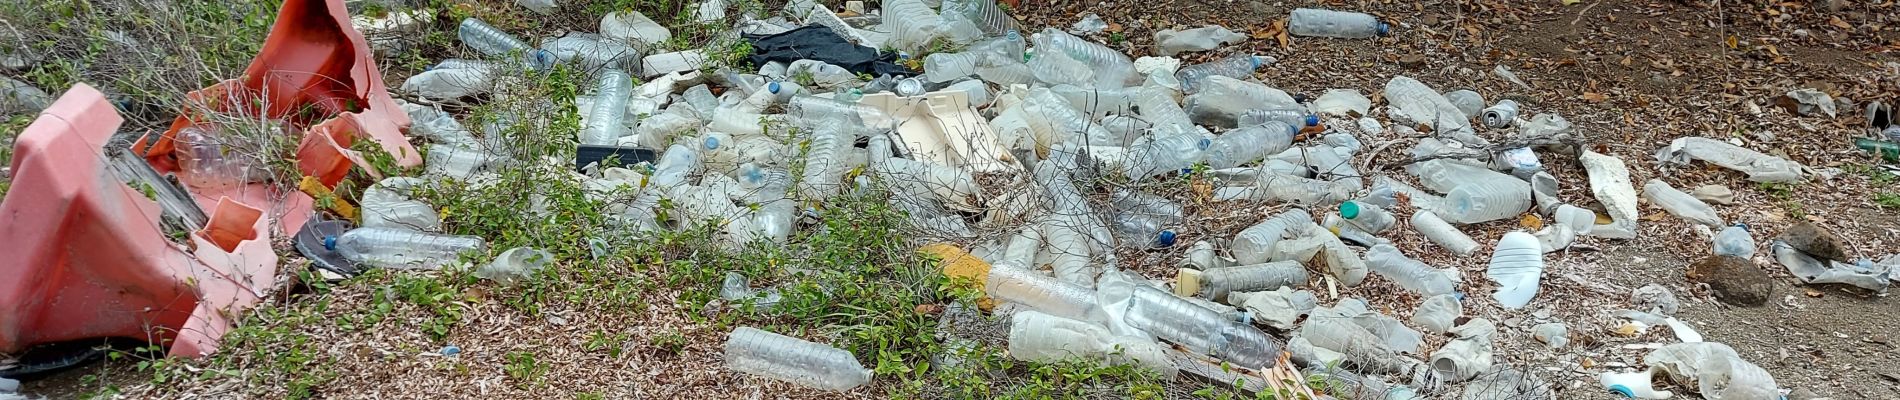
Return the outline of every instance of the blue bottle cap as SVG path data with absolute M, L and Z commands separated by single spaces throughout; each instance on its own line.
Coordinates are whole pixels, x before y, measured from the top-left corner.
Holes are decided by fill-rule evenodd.
M 454 356 L 459 354 L 463 351 L 459 347 L 452 345 L 447 345 L 440 350 L 440 353 L 445 356 Z
M 333 235 L 328 235 L 323 238 L 323 247 L 327 250 L 333 251 L 336 249 L 335 245 L 337 241 L 337 237 Z
M 1390 34 L 1390 25 L 1382 22 L 1378 26 L 1378 35 L 1382 36 L 1386 36 Z
M 1251 62 L 1252 69 L 1257 69 L 1263 64 L 1261 56 L 1254 55 L 1256 56 L 1250 56 L 1249 59 Z
M 1211 145 L 1211 139 L 1206 138 L 1202 138 L 1197 144 L 1198 149 L 1203 150 L 1208 149 Z
M 716 137 L 707 137 L 704 141 L 704 148 L 708 150 L 717 150 L 720 145 L 720 140 Z
M 1319 117 L 1316 115 L 1308 115 L 1304 118 L 1305 126 L 1309 127 L 1318 126 L 1319 122 Z
M 1632 390 L 1628 388 L 1623 385 L 1611 385 L 1609 389 L 1611 392 L 1619 394 L 1626 398 L 1634 398 L 1635 396 Z
M 1170 230 L 1162 230 L 1158 236 L 1157 244 L 1161 247 L 1170 247 L 1175 244 L 1176 238 L 1176 233 Z
M 771 93 L 775 94 L 779 94 L 782 88 L 781 83 L 774 81 L 776 82 L 770 82 L 767 86 L 767 90 Z

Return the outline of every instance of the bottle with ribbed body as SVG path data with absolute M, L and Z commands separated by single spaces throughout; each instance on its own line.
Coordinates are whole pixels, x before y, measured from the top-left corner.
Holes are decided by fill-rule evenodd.
M 845 350 L 749 327 L 741 327 L 732 332 L 725 344 L 723 353 L 727 369 L 826 390 L 847 391 L 869 382 L 873 371 L 864 368 L 852 354 Z
M 435 269 L 458 261 L 461 254 L 480 254 L 486 252 L 486 241 L 480 237 L 437 234 L 390 227 L 368 227 L 350 230 L 338 236 L 326 238 L 326 247 L 336 251 L 345 258 L 355 263 L 378 268 L 401 269 Z

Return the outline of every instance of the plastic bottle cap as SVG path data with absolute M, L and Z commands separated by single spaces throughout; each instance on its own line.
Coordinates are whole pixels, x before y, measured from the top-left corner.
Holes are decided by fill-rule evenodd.
M 1611 385 L 1609 388 L 1611 392 L 1619 394 L 1627 398 L 1634 398 L 1635 396 L 1632 390 L 1628 388 L 1623 385 Z
M 1202 138 L 1197 144 L 1198 149 L 1205 150 L 1211 146 L 1211 139 L 1206 138 Z
M 1157 244 L 1161 247 L 1171 247 L 1176 242 L 1176 233 L 1170 230 L 1162 230 L 1158 236 Z
M 1390 25 L 1382 22 L 1378 26 L 1378 35 L 1385 36 L 1390 34 Z
M 1304 119 L 1305 125 L 1311 127 L 1319 125 L 1319 117 L 1316 115 L 1307 115 Z
M 1348 219 L 1355 219 L 1360 213 L 1360 207 L 1356 202 L 1348 201 L 1340 204 L 1338 208 L 1342 217 Z
M 1263 64 L 1262 57 L 1255 55 L 1257 56 L 1250 56 L 1249 60 L 1251 63 L 1252 69 L 1257 69 Z
M 717 150 L 720 145 L 720 140 L 716 137 L 707 137 L 704 141 L 704 145 L 705 149 L 710 150 Z
M 336 249 L 335 245 L 337 241 L 337 237 L 333 235 L 329 235 L 324 237 L 323 242 L 323 247 L 327 250 L 333 251 Z
M 770 82 L 767 86 L 768 92 L 775 94 L 779 94 L 781 90 L 781 84 L 778 82 Z

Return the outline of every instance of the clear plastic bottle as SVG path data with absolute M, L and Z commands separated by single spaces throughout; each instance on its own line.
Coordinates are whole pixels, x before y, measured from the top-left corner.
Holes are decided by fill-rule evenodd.
M 986 35 L 1005 36 L 1020 31 L 1020 26 L 1016 19 L 1005 12 L 993 1 L 975 0 L 952 0 L 943 2 L 943 14 L 956 14 L 972 22 Z
M 1500 286 L 1493 296 L 1503 307 L 1510 309 L 1522 308 L 1536 295 L 1540 287 L 1540 280 L 1544 266 L 1542 246 L 1535 236 L 1519 231 L 1509 233 L 1502 237 L 1496 246 L 1487 270 L 1487 275 Z
M 1023 305 L 1057 316 L 1081 320 L 1091 320 L 1100 318 L 1095 291 L 1087 287 L 1063 281 L 1030 269 L 1011 260 L 993 265 L 985 283 L 985 293 L 995 299 Z
M 674 144 L 663 153 L 660 160 L 654 166 L 654 170 L 651 176 L 652 185 L 663 188 L 675 186 L 686 183 L 688 176 L 698 167 L 700 159 L 698 152 L 691 147 L 684 144 Z
M 1126 213 L 1119 213 L 1113 219 L 1112 223 L 1120 242 L 1125 247 L 1142 249 L 1171 247 L 1175 241 L 1176 233 L 1171 230 L 1164 228 L 1164 224 L 1159 220 L 1150 216 Z
M 1051 54 L 1043 53 L 1045 49 L 1063 54 L 1074 60 L 1083 63 L 1094 78 L 1094 86 L 1101 88 L 1117 88 L 1125 86 L 1126 79 L 1134 74 L 1133 62 L 1127 55 L 1106 46 L 1075 36 L 1052 27 L 1031 36 L 1037 47 L 1037 58 L 1047 57 Z
M 1224 76 L 1240 79 L 1251 78 L 1255 70 L 1262 66 L 1265 60 L 1261 57 L 1245 54 L 1230 56 L 1210 62 L 1183 67 L 1176 71 L 1175 76 L 1179 81 L 1184 91 L 1188 93 L 1193 93 L 1199 88 L 1195 87 L 1210 76 Z
M 1642 197 L 1673 215 L 1691 222 L 1702 224 L 1712 228 L 1725 226 L 1725 222 L 1712 207 L 1689 194 L 1681 191 L 1658 179 L 1652 179 L 1644 183 Z
M 1026 64 L 1021 62 L 1010 62 L 987 66 L 981 66 L 977 68 L 977 76 L 984 81 L 1000 85 L 1022 84 L 1026 85 L 1034 83 L 1036 79 L 1034 71 Z
M 1390 29 L 1389 25 L 1381 22 L 1375 17 L 1369 14 L 1318 9 L 1301 8 L 1292 11 L 1287 30 L 1293 35 L 1303 36 L 1357 39 L 1371 38 L 1388 34 Z
M 1190 117 L 1180 105 L 1175 97 L 1179 94 L 1168 88 L 1156 85 L 1143 85 L 1136 94 L 1135 104 L 1138 108 L 1137 113 L 1145 120 L 1155 126 L 1186 125 L 1192 123 Z
M 492 167 L 503 162 L 501 158 L 483 151 L 475 150 L 447 144 L 436 144 L 428 147 L 425 153 L 425 174 L 430 176 L 455 178 L 466 180 L 477 173 L 488 170 Z
M 1263 173 L 1254 187 L 1257 191 L 1251 197 L 1255 199 L 1280 201 L 1309 206 L 1317 206 L 1344 201 L 1351 195 L 1347 189 L 1330 181 L 1313 179 L 1274 173 Z
M 632 79 L 626 72 L 618 70 L 608 70 L 603 72 L 596 82 L 597 90 L 593 107 L 588 116 L 587 124 L 580 137 L 582 144 L 604 146 L 614 146 L 625 129 L 623 123 L 626 112 L 628 96 L 632 89 Z
M 1052 315 L 1035 311 L 1021 311 L 1011 318 L 1008 341 L 1008 354 L 1013 359 L 1049 363 L 1073 360 L 1096 362 L 1106 361 L 1108 365 L 1134 365 L 1153 371 L 1164 377 L 1175 376 L 1178 372 L 1163 346 L 1149 338 L 1115 335 L 1103 326 L 1078 319 Z
M 1673 393 L 1666 390 L 1658 390 L 1654 388 L 1653 368 L 1636 372 L 1622 373 L 1606 372 L 1599 375 L 1599 382 L 1602 387 L 1610 392 L 1625 398 L 1644 399 L 1668 399 L 1673 397 Z
M 872 376 L 872 370 L 866 369 L 849 351 L 749 327 L 740 327 L 733 331 L 724 345 L 725 366 L 735 371 L 793 383 L 803 386 L 827 390 L 846 391 L 868 383 Z
M 603 68 L 621 69 L 630 67 L 637 67 L 636 63 L 641 59 L 640 51 L 632 46 L 619 40 L 607 38 L 597 34 L 573 32 L 561 37 L 544 40 L 539 48 L 557 61 L 575 65 L 585 70 L 597 70 Z
M 425 99 L 453 99 L 487 93 L 494 89 L 498 67 L 491 62 L 449 59 L 427 70 L 407 78 L 400 87 L 401 91 L 413 93 Z
M 919 50 L 935 39 L 945 34 L 943 18 L 935 11 L 921 0 L 884 0 L 882 8 L 884 15 L 883 21 L 890 30 L 892 46 L 900 50 Z
M 1756 245 L 1746 224 L 1735 224 L 1719 232 L 1714 238 L 1713 252 L 1717 255 L 1738 257 L 1746 259 L 1751 258 L 1756 251 Z
M 1240 116 L 1237 120 L 1237 127 L 1245 127 L 1273 122 L 1282 122 L 1297 128 L 1318 126 L 1320 121 L 1318 116 L 1309 112 L 1305 108 L 1280 106 L 1282 107 L 1257 109 L 1248 111 Z
M 745 191 L 746 202 L 759 205 L 753 216 L 755 226 L 761 231 L 764 236 L 776 242 L 782 242 L 789 237 L 795 223 L 796 202 L 789 198 L 787 194 L 790 178 L 787 172 L 781 169 L 769 169 L 753 163 L 746 163 L 739 166 L 739 187 Z
M 1130 147 L 1130 157 L 1129 164 L 1125 165 L 1124 172 L 1129 179 L 1139 181 L 1155 176 L 1170 173 L 1191 167 L 1202 160 L 1212 140 L 1195 133 L 1184 133 L 1157 138 L 1147 141 L 1138 141 L 1135 145 Z
M 779 290 L 775 289 L 757 290 L 750 287 L 750 280 L 740 273 L 735 271 L 727 272 L 721 287 L 720 296 L 724 301 L 736 303 L 749 301 L 756 310 L 769 310 L 783 299 Z
M 976 74 L 978 66 L 983 61 L 984 55 L 968 51 L 957 53 L 936 53 L 925 56 L 924 65 L 925 77 L 933 83 L 950 81 Z
M 812 131 L 803 174 L 799 182 L 799 192 L 804 196 L 814 199 L 826 199 L 840 190 L 841 180 L 846 170 L 845 154 L 852 145 L 853 140 L 852 135 L 837 127 L 820 127 Z
M 1228 294 L 1235 292 L 1273 290 L 1283 287 L 1302 286 L 1309 280 L 1309 274 L 1302 264 L 1292 261 L 1280 261 L 1267 263 L 1203 270 L 1201 279 L 1202 287 L 1201 293 L 1208 298 L 1217 301 L 1226 301 Z
M 1313 386 L 1324 388 L 1324 392 L 1343 400 L 1405 400 L 1424 399 L 1409 387 L 1389 383 L 1377 377 L 1364 376 L 1335 365 L 1314 364 L 1301 370 L 1310 380 L 1318 380 L 1322 384 Z
M 1364 204 L 1352 201 L 1341 202 L 1338 209 L 1341 217 L 1348 223 L 1368 233 L 1377 234 L 1390 229 L 1396 224 L 1396 218 L 1380 207 L 1370 204 Z
M 1122 187 L 1111 194 L 1111 205 L 1125 213 L 1130 213 L 1152 217 L 1166 224 L 1179 223 L 1184 213 L 1183 207 L 1178 203 L 1161 196 Z
M 1495 105 L 1485 108 L 1482 112 L 1482 120 L 1485 125 L 1492 128 L 1504 128 L 1514 124 L 1519 113 L 1519 104 L 1512 100 L 1507 99 L 1498 101 Z
M 1430 241 L 1455 254 L 1462 256 L 1469 255 L 1476 251 L 1479 246 L 1477 242 L 1457 228 L 1428 210 L 1417 210 L 1410 219 L 1412 228 Z
M 241 139 L 225 137 L 224 130 L 212 125 L 193 125 L 181 129 L 175 141 L 177 149 L 174 153 L 177 157 L 180 169 L 190 172 L 184 176 L 185 183 L 191 186 L 201 188 L 230 187 L 261 181 L 270 178 L 267 171 L 241 156 L 241 151 L 227 151 Z
M 553 64 L 554 58 L 551 53 L 531 46 L 512 35 L 498 29 L 474 17 L 469 17 L 462 21 L 458 29 L 458 38 L 466 45 L 487 56 L 499 58 L 508 57 L 521 57 L 530 69 L 545 69 Z
M 1456 290 L 1457 280 L 1448 271 L 1435 268 L 1405 256 L 1397 248 L 1390 245 L 1378 245 L 1372 247 L 1366 254 L 1366 263 L 1372 272 L 1385 276 L 1402 288 L 1426 296 L 1432 296 L 1451 293 Z
M 1470 224 L 1516 217 L 1530 207 L 1532 202 L 1529 184 L 1509 177 L 1505 179 L 1489 179 L 1470 182 L 1460 185 L 1445 196 L 1440 206 L 1433 211 L 1449 221 Z
M 1132 109 L 1135 90 L 1126 88 L 1116 89 L 1087 89 L 1069 85 L 1059 85 L 1049 89 L 1052 93 L 1065 100 L 1067 104 L 1096 118 L 1100 118 L 1112 113 L 1120 113 Z
M 1273 365 L 1282 345 L 1257 328 L 1224 318 L 1220 313 L 1150 286 L 1135 284 L 1123 314 L 1126 322 L 1132 327 L 1185 347 L 1198 353 L 1209 354 L 1243 368 L 1258 369 Z
M 1285 122 L 1271 121 L 1260 125 L 1248 126 L 1228 131 L 1216 137 L 1208 146 L 1206 158 L 1209 166 L 1213 168 L 1231 168 L 1261 160 L 1267 156 L 1284 151 L 1291 146 L 1298 130 Z
M 1313 218 L 1306 210 L 1295 208 L 1265 219 L 1239 232 L 1232 240 L 1232 251 L 1240 265 L 1251 265 L 1269 262 L 1269 250 L 1273 248 L 1275 243 L 1284 238 L 1293 227 L 1302 227 L 1313 224 Z
M 345 258 L 355 263 L 371 267 L 393 269 L 436 269 L 456 262 L 463 253 L 480 254 L 486 253 L 486 241 L 479 237 L 428 233 L 393 227 L 365 227 L 351 230 L 340 235 L 325 238 L 325 247 L 336 251 Z

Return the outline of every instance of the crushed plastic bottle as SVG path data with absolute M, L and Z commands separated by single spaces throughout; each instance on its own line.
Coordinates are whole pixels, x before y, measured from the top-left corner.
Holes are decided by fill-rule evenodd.
M 1105 327 L 1080 320 L 1031 311 L 1016 312 L 1011 321 L 1007 352 L 1012 359 L 1049 363 L 1071 360 L 1103 361 L 1106 365 L 1133 365 L 1155 373 L 1165 378 L 1175 376 L 1178 372 L 1174 363 L 1168 359 L 1166 348 L 1151 339 L 1113 334 Z
M 425 179 L 412 177 L 390 177 L 382 180 L 364 190 L 361 200 L 361 227 L 387 227 L 430 232 L 441 231 L 442 223 L 440 215 L 431 205 L 414 199 L 412 195 L 414 191 L 429 184 Z
M 1407 120 L 1433 128 L 1434 132 L 1447 133 L 1469 133 L 1471 129 L 1470 123 L 1456 106 L 1429 86 L 1413 78 L 1405 76 L 1394 76 L 1384 87 L 1385 97 L 1388 103 L 1388 109 Z
M 488 57 L 508 59 L 509 58 L 519 58 L 527 68 L 536 70 L 545 69 L 553 65 L 555 59 L 551 53 L 532 47 L 519 39 L 474 17 L 463 19 L 458 28 L 458 37 L 464 44 Z
M 1051 277 L 1011 261 L 1005 261 L 993 265 L 985 283 L 985 293 L 998 300 L 1024 305 L 1037 310 L 1061 317 L 1083 320 L 1092 320 L 1100 318 L 1095 290 Z
M 1433 296 L 1452 293 L 1456 290 L 1458 279 L 1457 270 L 1446 270 L 1432 267 L 1424 263 L 1407 257 L 1396 248 L 1390 245 L 1375 245 L 1366 254 L 1366 264 L 1372 272 L 1385 276 L 1402 288 L 1426 296 Z
M 1111 315 L 1119 315 L 1122 321 L 1130 327 L 1180 345 L 1194 352 L 1211 355 L 1243 368 L 1258 369 L 1274 365 L 1274 355 L 1279 353 L 1281 345 L 1277 341 L 1253 326 L 1225 318 L 1218 312 L 1145 284 L 1122 281 L 1105 284 L 1103 290 L 1098 293 Z
M 1766 370 L 1741 358 L 1733 348 L 1725 344 L 1710 342 L 1669 344 L 1644 356 L 1644 363 L 1650 366 L 1652 371 L 1663 372 L 1673 381 L 1685 387 L 1693 387 L 1706 398 L 1717 399 L 1776 399 L 1781 396 L 1774 379 Z
M 546 251 L 529 247 L 517 247 L 502 252 L 490 263 L 476 270 L 473 274 L 479 278 L 492 280 L 504 284 L 513 284 L 527 279 L 535 273 L 555 261 L 554 256 Z
M 1453 104 L 1468 118 L 1479 116 L 1486 104 L 1482 95 L 1472 90 L 1458 90 L 1445 93 L 1444 97 Z
M 1210 76 L 1224 76 L 1239 79 L 1251 78 L 1255 70 L 1268 63 L 1268 57 L 1245 54 L 1240 54 L 1226 57 L 1205 63 L 1182 67 L 1175 72 L 1175 76 L 1182 86 L 1183 91 L 1191 94 L 1197 91 L 1199 85 Z
M 230 187 L 269 180 L 271 176 L 268 169 L 249 158 L 242 149 L 244 139 L 217 125 L 199 124 L 181 128 L 175 141 L 178 147 L 175 152 L 180 169 L 190 173 L 183 176 L 184 183 L 192 187 L 205 188 Z M 280 130 L 282 125 L 270 122 L 265 129 Z M 278 135 L 266 132 L 264 137 L 276 137 Z
M 1531 187 L 1528 183 L 1510 176 L 1483 168 L 1448 160 L 1434 160 L 1412 165 L 1423 184 L 1430 188 L 1447 192 L 1442 201 L 1428 208 L 1449 222 L 1470 224 L 1512 218 L 1520 214 L 1532 205 Z
M 1202 288 L 1201 294 L 1215 301 L 1226 301 L 1230 293 L 1248 291 L 1274 290 L 1279 288 L 1304 285 L 1310 279 L 1304 266 L 1296 262 L 1281 261 L 1269 263 L 1210 269 L 1202 272 L 1201 280 Z
M 1452 225 L 1428 210 L 1417 210 L 1411 218 L 1411 226 L 1430 241 L 1453 253 L 1461 256 L 1470 255 L 1478 249 L 1478 243 L 1456 227 Z
M 1364 204 L 1352 201 L 1345 201 L 1339 207 L 1339 215 L 1348 223 L 1359 229 L 1372 234 L 1378 234 L 1390 229 L 1396 224 L 1396 218 L 1380 207 L 1372 204 Z
M 1111 89 L 1125 86 L 1128 78 L 1135 75 L 1132 61 L 1127 55 L 1106 46 L 1061 31 L 1051 27 L 1031 36 L 1038 53 L 1032 62 L 1038 59 L 1070 59 L 1084 66 L 1085 76 L 1091 77 L 1093 81 L 1088 83 L 1095 87 Z M 1058 53 L 1068 57 L 1055 57 L 1054 53 Z M 1044 53 L 1045 49 L 1053 53 Z
M 1662 400 L 1672 398 L 1674 394 L 1666 390 L 1658 390 L 1653 387 L 1654 378 L 1653 374 L 1654 370 L 1646 369 L 1641 371 L 1625 373 L 1605 372 L 1599 375 L 1599 384 L 1608 391 L 1626 398 Z
M 626 129 L 622 123 L 626 113 L 628 94 L 632 89 L 632 78 L 622 70 L 607 70 L 600 75 L 596 82 L 596 92 L 594 105 L 588 116 L 587 125 L 581 133 L 580 140 L 582 144 L 602 146 L 615 146 Z
M 1756 245 L 1746 224 L 1735 224 L 1719 232 L 1714 238 L 1713 253 L 1717 255 L 1738 257 L 1746 259 L 1752 258 L 1756 251 Z
M 945 35 L 943 18 L 928 5 L 921 0 L 883 0 L 884 23 L 891 35 L 889 45 L 899 50 L 910 51 L 921 50 L 933 40 Z
M 1490 369 L 1494 362 L 1492 344 L 1497 327 L 1488 319 L 1476 318 L 1449 331 L 1456 338 L 1431 354 L 1429 365 L 1436 378 L 1446 382 L 1461 382 L 1469 380 Z
M 1231 168 L 1261 160 L 1270 155 L 1280 153 L 1290 147 L 1299 130 L 1290 125 L 1279 121 L 1272 121 L 1260 125 L 1248 126 L 1228 131 L 1218 136 L 1211 141 L 1206 151 L 1206 161 L 1211 168 Z
M 346 259 L 358 264 L 378 268 L 403 269 L 435 269 L 456 262 L 462 254 L 480 255 L 486 252 L 486 241 L 481 237 L 425 233 L 406 229 L 389 227 L 365 227 L 351 230 L 340 235 L 325 238 L 325 248 L 336 251 Z
M 1713 208 L 1689 194 L 1681 191 L 1658 179 L 1651 179 L 1645 183 L 1642 195 L 1653 204 L 1678 217 L 1688 221 L 1705 225 L 1713 228 L 1727 225 Z
M 739 272 L 731 271 L 726 274 L 721 286 L 720 297 L 727 302 L 740 303 L 749 302 L 757 310 L 770 310 L 783 300 L 782 294 L 776 289 L 758 290 L 751 288 L 749 279 Z
M 723 353 L 727 368 L 740 372 L 825 390 L 847 391 L 868 383 L 873 371 L 864 368 L 852 354 L 841 349 L 749 327 L 739 327 L 732 332 L 725 344 Z
M 650 48 L 660 45 L 670 39 L 672 35 L 669 29 L 637 11 L 623 11 L 610 12 L 601 19 L 599 31 L 601 35 L 611 38 L 642 44 Z
M 1124 166 L 1124 171 L 1127 178 L 1137 181 L 1164 174 L 1175 172 L 1190 167 L 1204 159 L 1206 150 L 1211 146 L 1212 140 L 1197 133 L 1181 133 L 1162 137 L 1149 137 L 1139 141 L 1129 149 L 1130 163 Z
M 1298 36 L 1322 37 L 1352 39 L 1363 39 L 1387 35 L 1390 31 L 1389 25 L 1381 22 L 1375 17 L 1369 14 L 1318 9 L 1300 8 L 1292 11 L 1287 27 L 1290 34 Z
M 596 34 L 575 32 L 561 37 L 543 41 L 540 49 L 553 57 L 556 61 L 575 64 L 586 70 L 596 70 L 604 68 L 626 69 L 638 67 L 637 62 L 642 58 L 639 50 L 628 44 Z
M 1800 182 L 1806 178 L 1805 167 L 1798 163 L 1786 159 L 1765 154 L 1729 143 L 1725 141 L 1703 137 L 1685 137 L 1675 139 L 1671 144 L 1657 150 L 1656 158 L 1665 165 L 1685 165 L 1693 160 L 1702 160 L 1729 169 L 1745 173 L 1748 180 L 1756 182 Z
M 1155 33 L 1155 53 L 1162 56 L 1173 56 L 1180 53 L 1213 50 L 1229 44 L 1236 43 L 1246 40 L 1247 36 L 1218 25 L 1209 25 L 1201 27 L 1183 30 L 1165 29 Z
M 483 61 L 450 59 L 406 79 L 400 87 L 402 91 L 412 93 L 426 99 L 443 100 L 454 99 L 488 93 L 495 88 L 495 79 L 500 67 L 492 63 Z
M 1447 293 L 1429 297 L 1422 301 L 1409 321 L 1432 333 L 1445 333 L 1453 327 L 1456 319 L 1462 315 L 1462 306 L 1459 300 L 1459 295 Z
M 1503 307 L 1510 309 L 1521 308 L 1530 302 L 1540 289 L 1540 281 L 1544 266 L 1542 246 L 1535 236 L 1520 231 L 1514 231 L 1503 236 L 1496 246 L 1487 270 L 1487 275 L 1500 286 L 1493 296 Z
M 1269 261 L 1270 250 L 1295 227 L 1302 227 L 1313 224 L 1313 218 L 1306 210 L 1295 208 L 1265 219 L 1239 232 L 1232 240 L 1232 251 L 1238 263 L 1242 265 L 1262 264 Z

